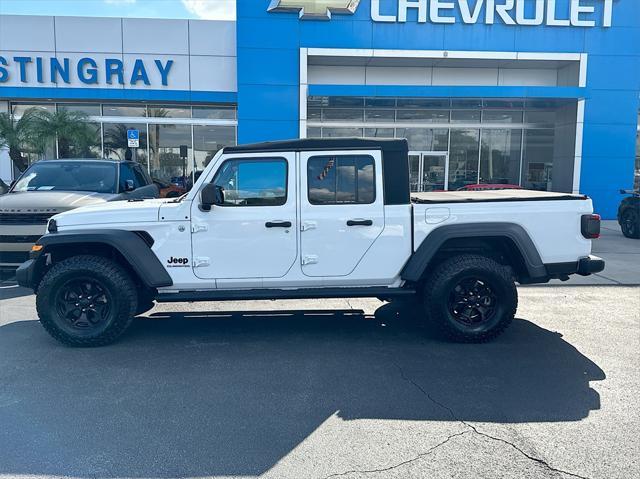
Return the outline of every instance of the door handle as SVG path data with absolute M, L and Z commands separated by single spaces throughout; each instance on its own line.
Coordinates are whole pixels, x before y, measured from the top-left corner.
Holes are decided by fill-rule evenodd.
M 347 222 L 347 226 L 371 226 L 373 225 L 373 221 L 369 219 L 370 220 L 348 220 Z
M 293 224 L 289 221 L 274 221 L 272 222 L 266 222 L 265 225 L 266 228 L 291 228 Z

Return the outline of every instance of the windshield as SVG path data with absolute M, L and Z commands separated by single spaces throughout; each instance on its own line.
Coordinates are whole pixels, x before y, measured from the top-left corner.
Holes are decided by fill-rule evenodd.
M 117 169 L 115 164 L 111 163 L 87 162 L 74 161 L 64 162 L 42 162 L 32 165 L 17 182 L 11 192 L 44 191 L 82 191 L 102 193 L 115 193 L 117 184 Z

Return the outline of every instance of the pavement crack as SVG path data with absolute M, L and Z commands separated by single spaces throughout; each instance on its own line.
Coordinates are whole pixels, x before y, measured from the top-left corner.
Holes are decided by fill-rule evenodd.
M 434 451 L 443 446 L 453 439 L 457 437 L 461 436 L 470 432 L 468 429 L 451 435 L 442 441 L 422 453 L 421 453 L 410 459 L 405 460 L 401 462 L 387 467 L 375 469 L 361 470 L 351 470 L 340 473 L 335 473 L 325 477 L 324 479 L 328 479 L 336 477 L 341 477 L 353 474 L 369 474 L 386 472 L 413 463 L 433 453 Z
M 403 370 L 399 365 L 395 364 L 399 371 L 402 379 L 413 385 L 417 389 L 434 404 L 448 412 L 452 419 L 462 424 L 475 434 L 480 436 L 509 446 L 526 458 L 542 466 L 548 470 L 557 473 L 581 479 L 589 479 L 588 477 L 580 475 L 556 468 L 552 466 L 546 461 L 540 458 L 533 456 L 522 449 L 517 445 L 505 439 L 493 436 L 481 431 L 475 426 L 457 417 L 453 409 L 437 400 L 419 384 L 405 374 Z

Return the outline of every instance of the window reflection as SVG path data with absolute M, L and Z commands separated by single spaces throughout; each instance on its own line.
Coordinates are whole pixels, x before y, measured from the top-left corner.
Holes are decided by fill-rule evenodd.
M 453 129 L 451 133 L 450 158 L 449 175 L 449 190 L 456 190 L 470 184 L 476 184 L 478 179 L 479 143 L 479 137 L 480 131 L 475 129 L 469 130 L 457 130 Z
M 146 125 L 137 124 L 111 123 L 104 123 L 104 154 L 106 158 L 123 160 L 128 159 L 132 159 L 144 165 L 148 165 L 147 150 L 147 136 Z M 129 148 L 127 138 L 127 130 L 139 130 L 140 148 Z
M 522 186 L 528 189 L 547 191 L 551 191 L 552 185 L 553 151 L 555 134 L 553 129 L 547 130 L 529 130 L 525 131 L 524 150 L 522 172 Z
M 482 135 L 482 146 L 480 166 L 480 183 L 489 184 L 505 184 L 518 185 L 520 173 L 521 146 L 522 134 L 521 130 L 515 130 L 500 129 L 496 130 L 483 130 Z
M 236 129 L 232 126 L 199 126 L 195 125 L 193 129 L 195 160 L 195 173 L 196 181 L 201 172 L 205 169 L 218 151 L 226 146 L 231 146 L 236 144 Z
M 191 125 L 159 124 L 149 124 L 149 149 L 150 155 L 149 170 L 152 178 L 166 181 L 186 190 L 192 186 L 191 172 L 192 168 L 189 160 L 192 156 Z M 181 146 L 183 151 L 186 155 L 181 157 Z
M 101 125 L 98 123 L 90 123 L 88 131 L 89 135 L 80 142 L 71 142 L 64 137 L 58 137 L 58 158 L 98 158 L 102 156 L 101 137 Z
M 146 108 L 144 105 L 128 104 L 124 104 L 120 105 L 116 104 L 104 104 L 103 107 L 103 115 L 106 116 L 138 117 L 142 117 L 146 116 Z

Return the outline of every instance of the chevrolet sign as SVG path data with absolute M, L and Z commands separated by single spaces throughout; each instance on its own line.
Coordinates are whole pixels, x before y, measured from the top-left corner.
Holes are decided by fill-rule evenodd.
M 412 15 L 420 23 L 449 24 L 459 23 L 470 24 L 483 23 L 489 25 L 500 23 L 508 25 L 566 27 L 590 27 L 601 26 L 606 28 L 612 26 L 613 7 L 616 0 L 569 0 L 569 9 L 557 5 L 558 0 L 400 0 L 394 2 L 386 2 L 383 7 L 381 0 L 371 0 L 371 21 L 386 23 L 406 23 Z M 359 0 L 272 0 L 267 11 L 300 12 L 301 19 L 330 19 L 332 13 L 347 14 L 354 14 L 360 2 Z
M 330 19 L 332 13 L 341 14 L 354 14 L 361 0 L 273 0 L 268 8 L 268 12 L 300 12 L 300 19 Z

